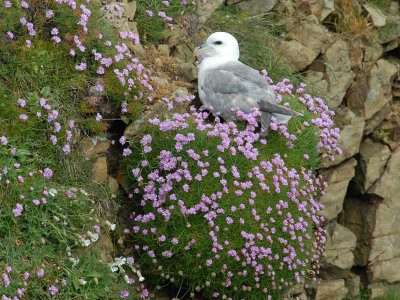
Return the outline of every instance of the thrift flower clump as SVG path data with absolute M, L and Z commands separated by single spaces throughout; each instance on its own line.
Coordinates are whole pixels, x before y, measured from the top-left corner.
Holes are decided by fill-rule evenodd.
M 123 140 L 124 148 L 133 150 L 125 159 L 132 182 L 133 211 L 131 215 L 134 245 L 144 276 L 158 284 L 166 280 L 177 286 L 185 285 L 191 292 L 200 292 L 211 298 L 234 299 L 279 299 L 286 290 L 308 278 L 313 278 L 318 274 L 319 260 L 324 255 L 325 231 L 321 226 L 324 218 L 317 213 L 324 207 L 317 202 L 327 184 L 314 173 L 324 159 L 332 159 L 341 150 L 336 146 L 340 130 L 333 128 L 332 113 L 322 100 L 303 93 L 304 84 L 295 91 L 287 79 L 273 86 L 278 102 L 303 113 L 303 117 L 292 118 L 288 125 L 277 124 L 273 117 L 268 135 L 259 131 L 257 119 L 261 114 L 255 109 L 249 116 L 237 110 L 233 112 L 238 122 L 223 122 L 217 117 L 213 123 L 206 121 L 210 114 L 191 107 L 190 112 L 181 114 L 175 113 L 168 117 L 150 119 L 148 129 L 141 138 L 130 141 Z

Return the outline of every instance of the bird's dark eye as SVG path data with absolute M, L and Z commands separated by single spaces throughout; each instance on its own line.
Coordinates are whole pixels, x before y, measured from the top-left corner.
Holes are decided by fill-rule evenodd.
M 223 44 L 222 43 L 222 41 L 217 41 L 215 42 L 214 43 L 214 44 L 219 45 Z

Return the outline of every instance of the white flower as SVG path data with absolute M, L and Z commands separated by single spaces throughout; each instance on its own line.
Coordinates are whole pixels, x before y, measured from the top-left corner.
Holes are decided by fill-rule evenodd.
M 56 194 L 57 196 L 57 190 L 53 188 L 49 190 L 48 192 L 53 198 Z
M 85 279 L 80 278 L 79 281 L 82 285 L 86 285 L 87 281 L 83 280 Z
M 73 263 L 72 267 L 74 267 L 79 263 L 80 259 L 76 259 L 72 257 L 70 257 L 69 260 Z
M 120 258 L 115 258 L 115 262 L 112 264 L 117 266 L 121 266 L 125 264 L 126 264 L 126 258 L 122 257 L 118 257 Z
M 89 236 L 91 240 L 91 242 L 96 242 L 98 239 L 99 238 L 99 234 L 97 233 L 93 234 L 91 231 L 87 231 L 87 233 Z
M 91 241 L 89 240 L 84 240 L 84 246 L 87 247 L 91 244 Z
M 130 280 L 128 275 L 124 275 L 124 279 L 127 284 L 130 284 Z
M 111 222 L 107 220 L 106 219 L 105 223 L 109 228 L 112 232 L 113 231 L 116 229 L 116 224 L 111 224 Z
M 111 263 L 110 268 L 112 272 L 117 272 L 118 271 L 118 267 L 117 267 L 112 264 Z

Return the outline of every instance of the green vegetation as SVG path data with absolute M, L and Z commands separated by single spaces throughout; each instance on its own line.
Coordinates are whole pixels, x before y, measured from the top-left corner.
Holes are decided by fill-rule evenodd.
M 85 133 L 104 135 L 105 124 L 93 120 L 94 111 L 83 111 L 80 104 L 94 78 L 99 76 L 96 72 L 93 55 L 88 51 L 82 52 L 77 49 L 75 57 L 69 54 L 74 47 L 74 32 L 88 50 L 95 49 L 105 57 L 113 55 L 112 48 L 104 45 L 105 39 L 115 43 L 118 38 L 101 16 L 97 6 L 85 3 L 92 12 L 91 20 L 88 24 L 88 35 L 83 34 L 78 25 L 79 16 L 66 5 L 51 4 L 47 1 L 32 1 L 29 8 L 23 9 L 13 6 L 8 9 L 1 8 L 0 31 L 0 135 L 2 139 L 0 146 L 0 273 L 3 273 L 0 288 L 0 295 L 11 297 L 24 295 L 25 299 L 117 299 L 122 290 L 133 292 L 132 287 L 116 274 L 111 272 L 109 265 L 98 260 L 99 253 L 88 245 L 109 234 L 109 228 L 104 225 L 106 215 L 98 213 L 112 195 L 104 186 L 92 184 L 89 163 L 83 158 L 79 144 L 79 136 Z M 120 83 L 110 83 L 108 97 L 118 107 L 125 98 L 121 92 Z M 35 34 L 29 34 L 26 26 L 21 23 L 20 18 L 25 18 L 27 23 L 32 22 Z M 50 31 L 56 27 L 62 42 L 56 43 Z M 75 68 L 82 62 L 86 62 L 88 69 L 83 72 Z M 53 17 L 48 18 L 44 15 L 49 9 L 53 10 Z M 113 70 L 105 70 L 105 78 L 111 77 Z M 100 28 L 103 36 L 103 42 L 98 37 Z M 30 49 L 25 40 L 31 40 Z M 13 33 L 12 39 L 7 32 Z
M 170 280 L 174 286 L 187 292 L 201 291 L 210 298 L 216 295 L 224 295 L 233 299 L 261 299 L 269 295 L 278 300 L 289 285 L 296 283 L 296 276 L 304 277 L 313 276 L 305 272 L 311 268 L 312 260 L 307 256 L 311 253 L 318 253 L 318 241 L 312 244 L 314 215 L 306 212 L 294 204 L 295 200 L 289 196 L 294 190 L 301 191 L 297 199 L 309 209 L 314 210 L 314 203 L 301 202 L 310 197 L 318 197 L 319 192 L 318 181 L 312 174 L 320 162 L 320 156 L 317 150 L 318 137 L 314 126 L 304 126 L 305 122 L 311 123 L 312 116 L 297 99 L 284 94 L 283 101 L 289 102 L 292 108 L 305 111 L 303 117 L 292 118 L 286 132 L 298 136 L 291 148 L 287 146 L 288 140 L 282 133 L 286 131 L 285 125 L 275 132 L 270 130 L 265 146 L 262 139 L 251 142 L 253 131 L 241 123 L 231 131 L 217 123 L 202 129 L 202 117 L 195 114 L 162 119 L 160 125 L 149 125 L 145 132 L 131 141 L 132 154 L 124 159 L 131 182 L 131 190 L 137 194 L 129 207 L 124 207 L 121 211 L 133 211 L 137 213 L 132 225 L 135 232 L 132 242 L 138 249 L 138 261 L 141 265 L 146 278 L 155 284 L 163 285 Z M 308 225 L 294 237 L 286 225 L 290 218 L 294 222 L 306 219 Z M 284 254 L 287 248 L 295 253 L 297 267 L 292 269 L 289 258 Z M 244 253 L 252 253 L 255 265 L 243 264 L 246 259 Z M 264 267 L 265 275 L 259 277 L 254 268 L 258 263 Z M 242 143 L 249 149 L 257 149 L 258 157 L 252 156 L 241 147 Z M 268 247 L 266 256 L 256 255 L 258 247 Z M 222 148 L 229 136 L 231 143 L 226 149 Z M 264 242 L 265 237 L 272 242 Z

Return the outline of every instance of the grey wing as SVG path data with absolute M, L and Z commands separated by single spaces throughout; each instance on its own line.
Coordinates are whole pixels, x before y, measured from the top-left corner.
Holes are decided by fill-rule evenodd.
M 269 114 L 263 114 L 262 118 L 267 118 L 262 124 L 263 129 L 269 124 L 271 116 L 275 117 L 278 123 L 284 123 L 288 121 L 291 116 L 301 115 L 293 111 L 277 104 L 275 100 L 276 96 L 272 89 L 258 71 L 238 61 L 233 61 L 222 65 L 215 69 L 208 70 L 205 75 L 202 85 L 200 87 L 204 93 L 204 99 L 202 99 L 205 104 L 213 106 L 214 113 L 219 111 L 224 118 L 230 120 L 231 114 L 231 108 L 238 107 L 245 113 L 250 113 L 252 108 L 256 107 Z
M 297 112 L 280 105 L 276 104 L 276 96 L 271 87 L 266 81 L 262 75 L 256 70 L 238 61 L 233 61 L 223 65 L 220 69 L 225 70 L 230 70 L 242 80 L 254 83 L 258 89 L 254 90 L 254 94 L 257 94 L 259 102 L 258 101 L 258 106 L 262 113 L 261 121 L 262 129 L 266 129 L 270 122 L 272 116 L 276 118 L 276 119 L 279 124 L 288 122 L 292 116 L 298 116 L 303 115 Z
M 214 69 L 206 72 L 202 85 L 200 87 L 204 94 L 204 99 L 202 99 L 203 103 L 207 105 L 212 105 L 214 113 L 219 112 L 224 119 L 230 120 L 232 115 L 231 113 L 231 109 L 238 106 L 240 110 L 246 113 L 250 113 L 251 108 L 258 107 L 258 96 L 252 93 L 253 84 L 244 81 L 233 73 L 226 70 Z

